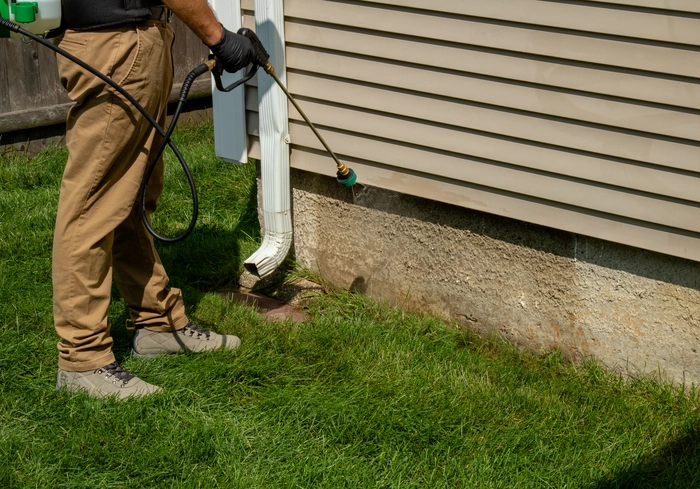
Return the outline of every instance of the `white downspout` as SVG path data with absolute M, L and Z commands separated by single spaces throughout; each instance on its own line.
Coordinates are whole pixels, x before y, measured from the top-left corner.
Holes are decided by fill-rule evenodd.
M 264 234 L 261 247 L 244 262 L 245 269 L 257 277 L 262 278 L 270 274 L 282 263 L 290 249 L 293 235 L 291 218 L 288 114 L 286 97 L 271 77 L 259 70 L 257 78 L 258 82 L 259 114 L 259 134 L 261 150 L 262 209 Z M 255 0 L 255 13 L 256 33 L 270 55 L 270 61 L 281 81 L 286 85 L 286 65 L 284 45 L 284 16 L 282 0 Z

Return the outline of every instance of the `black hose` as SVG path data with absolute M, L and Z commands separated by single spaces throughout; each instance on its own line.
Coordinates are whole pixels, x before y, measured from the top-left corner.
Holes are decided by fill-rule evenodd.
M 187 99 L 187 95 L 195 79 L 210 70 L 206 64 L 201 64 L 189 73 L 182 85 L 178 104 L 170 124 L 156 153 L 147 168 L 140 189 L 140 201 L 142 221 L 149 232 L 156 238 L 162 241 L 172 243 L 180 241 L 186 237 L 191 233 L 195 226 L 198 215 L 198 210 L 199 206 L 197 193 L 193 177 L 189 168 L 185 161 L 181 159 L 181 164 L 186 175 L 191 191 L 193 202 L 193 209 L 191 219 L 187 229 L 181 234 L 172 238 L 163 236 L 157 233 L 152 227 L 148 219 L 146 208 L 146 201 L 147 185 L 160 157 L 165 149 L 166 145 L 171 144 L 171 136 Z
M 125 98 L 138 110 L 163 138 L 157 153 L 148 166 L 139 192 L 142 217 L 145 227 L 154 237 L 162 241 L 172 243 L 180 241 L 187 237 L 194 229 L 198 215 L 198 200 L 196 188 L 191 172 L 184 158 L 175 144 L 171 141 L 171 136 L 186 101 L 187 95 L 194 80 L 199 76 L 210 69 L 207 65 L 203 64 L 194 69 L 187 77 L 183 84 L 179 100 L 172 120 L 166 132 L 157 122 L 129 93 L 108 77 L 83 61 L 55 45 L 51 42 L 24 29 L 19 25 L 0 17 L 0 26 L 27 37 L 52 50 L 71 61 L 102 80 Z M 160 235 L 152 228 L 146 214 L 145 204 L 147 184 L 166 146 L 169 146 L 180 163 L 186 175 L 191 190 L 193 202 L 193 211 L 189 226 L 182 234 L 171 238 Z

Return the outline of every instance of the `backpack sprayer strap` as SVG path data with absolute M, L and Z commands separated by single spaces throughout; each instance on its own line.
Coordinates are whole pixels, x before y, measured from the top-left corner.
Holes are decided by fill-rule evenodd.
M 165 22 L 170 23 L 172 16 L 172 12 L 167 7 L 163 6 L 157 6 L 155 7 L 149 7 L 150 15 L 151 15 L 149 20 Z

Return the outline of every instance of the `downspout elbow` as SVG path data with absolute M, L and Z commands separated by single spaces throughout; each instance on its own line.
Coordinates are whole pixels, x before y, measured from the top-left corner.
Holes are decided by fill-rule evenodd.
M 292 239 L 292 232 L 277 232 L 271 231 L 265 234 L 261 247 L 245 261 L 244 266 L 247 271 L 257 278 L 264 278 L 270 274 L 279 267 L 287 255 L 291 247 Z

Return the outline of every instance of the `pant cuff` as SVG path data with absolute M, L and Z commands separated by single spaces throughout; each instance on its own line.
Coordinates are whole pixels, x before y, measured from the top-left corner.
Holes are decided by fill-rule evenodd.
M 149 331 L 158 332 L 166 332 L 177 331 L 183 329 L 189 322 L 188 317 L 184 317 L 175 321 L 171 324 L 162 325 L 158 326 L 144 326 L 143 328 Z
M 62 370 L 70 372 L 82 372 L 94 370 L 114 362 L 116 361 L 113 353 L 111 350 L 94 359 L 79 362 L 69 361 L 59 357 L 58 366 Z

